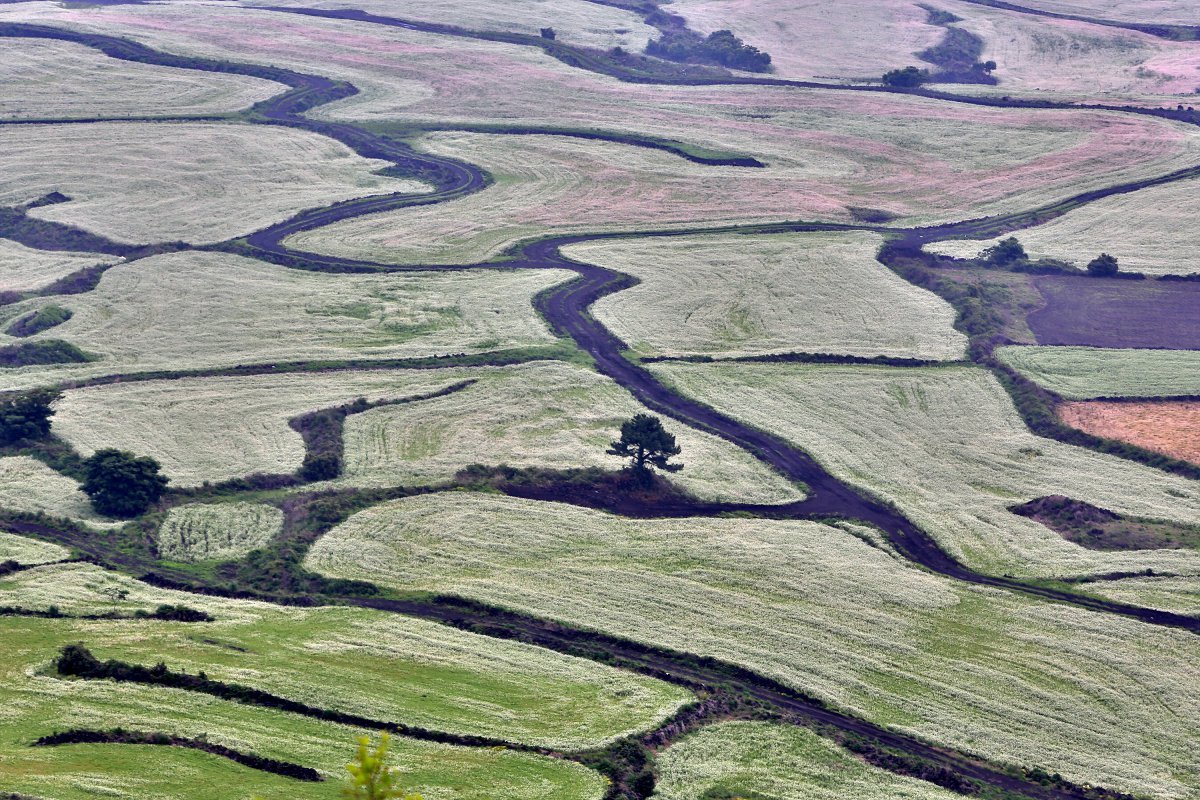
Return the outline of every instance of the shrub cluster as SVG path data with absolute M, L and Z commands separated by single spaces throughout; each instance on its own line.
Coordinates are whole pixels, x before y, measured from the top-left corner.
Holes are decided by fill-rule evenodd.
M 22 441 L 42 439 L 49 435 L 51 426 L 50 419 L 55 412 L 52 406 L 62 395 L 58 390 L 44 388 L 12 395 L 0 401 L 0 445 L 10 445 Z
M 19 337 L 28 337 L 62 324 L 71 318 L 73 314 L 70 310 L 56 305 L 48 305 L 35 312 L 20 318 L 13 323 L 7 330 L 8 335 Z
M 682 62 L 689 61 L 721 65 L 729 68 L 752 72 L 765 72 L 770 69 L 771 56 L 755 47 L 747 44 L 729 30 L 718 30 L 705 37 L 687 29 L 664 33 L 659 39 L 650 41 L 644 50 L 647 54 L 673 61 Z

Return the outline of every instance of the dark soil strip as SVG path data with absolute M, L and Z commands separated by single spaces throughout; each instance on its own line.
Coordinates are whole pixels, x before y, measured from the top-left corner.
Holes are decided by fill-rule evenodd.
M 1193 548 L 1200 544 L 1200 529 L 1177 524 L 1125 518 L 1114 512 L 1060 495 L 1051 495 L 1009 508 L 1013 513 L 1033 519 L 1058 533 L 1068 540 L 1089 549 L 1103 551 L 1124 551 Z
M 928 15 L 927 24 L 945 27 L 946 34 L 940 43 L 916 54 L 918 58 L 939 67 L 939 71 L 930 77 L 931 82 L 997 85 L 997 79 L 979 66 L 984 48 L 984 42 L 981 37 L 965 29 L 953 27 L 954 23 L 962 21 L 959 17 L 928 5 L 921 5 Z
M 1200 38 L 1200 26 L 1128 22 L 1117 21 L 1053 12 L 1032 8 L 998 0 L 962 0 L 967 3 L 1048 18 L 1084 22 L 1102 26 L 1118 28 L 1144 33 L 1160 38 L 1177 41 L 1192 41 Z
M 246 686 L 209 679 L 205 676 L 172 671 L 161 663 L 151 668 L 115 660 L 99 661 L 83 645 L 68 645 L 55 663 L 61 676 L 98 680 L 108 680 L 158 686 L 200 693 L 245 705 L 271 709 L 358 728 L 386 731 L 418 740 L 469 747 L 500 747 L 527 752 L 550 754 L 550 750 L 488 737 L 452 734 L 396 723 L 380 721 L 359 715 L 319 708 Z
M 319 782 L 324 780 L 316 770 L 293 763 L 242 752 L 204 740 L 187 738 L 163 733 L 146 733 L 117 729 L 107 731 L 76 729 L 39 738 L 31 746 L 40 747 L 51 747 L 75 744 L 110 744 L 166 746 L 197 750 L 224 758 L 253 769 L 307 782 Z
M 150 255 L 187 249 L 188 245 L 181 242 L 150 245 L 132 245 L 115 242 L 104 237 L 73 226 L 29 217 L 27 213 L 30 209 L 63 202 L 67 202 L 71 199 L 57 192 L 38 201 L 22 206 L 0 207 L 0 236 L 17 242 L 31 248 L 43 250 L 98 253 L 134 259 Z M 10 30 L 14 26 L 0 23 L 0 37 L 23 35 Z M 66 38 L 73 40 L 69 37 L 44 37 L 49 38 Z M 31 32 L 32 37 L 41 35 Z
M 330 480 L 342 474 L 344 454 L 344 421 L 347 416 L 358 414 L 380 407 L 409 404 L 444 397 L 466 389 L 475 384 L 477 380 L 465 380 L 434 392 L 405 398 L 368 402 L 364 397 L 340 406 L 320 410 L 292 418 L 288 421 L 289 427 L 301 434 L 307 452 L 299 472 L 300 478 L 313 481 Z

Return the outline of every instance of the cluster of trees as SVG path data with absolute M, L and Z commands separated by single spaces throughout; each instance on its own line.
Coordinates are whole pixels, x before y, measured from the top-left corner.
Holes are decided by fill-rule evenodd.
M 729 30 L 717 30 L 706 37 L 689 30 L 665 32 L 662 37 L 647 44 L 645 52 L 650 55 L 678 62 L 691 61 L 718 64 L 729 68 L 753 72 L 765 72 L 770 69 L 771 55 L 747 44 Z
M 988 82 L 995 83 L 994 79 L 985 81 L 998 66 L 995 61 L 990 60 L 985 62 L 977 62 L 965 71 L 932 73 L 930 70 L 912 66 L 891 70 L 883 74 L 882 81 L 886 86 L 897 88 L 916 88 L 928 82 L 966 82 L 970 78 L 979 78 L 968 82 Z
M 1023 246 L 1016 237 L 1009 237 L 984 250 L 981 256 L 984 261 L 992 266 L 1020 271 L 1029 270 L 1031 262 Z M 1119 271 L 1119 263 L 1117 258 L 1107 253 L 1102 253 L 1090 262 L 1086 268 L 1088 274 L 1095 277 L 1115 277 Z

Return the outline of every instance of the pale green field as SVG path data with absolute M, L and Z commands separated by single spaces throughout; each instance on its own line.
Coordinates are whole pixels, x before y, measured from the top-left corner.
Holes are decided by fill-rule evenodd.
M 1103 199 L 1077 209 L 1044 225 L 1020 231 L 1016 235 L 1032 258 L 1055 258 L 1070 261 L 1082 268 L 1103 251 L 1118 258 L 1122 270 L 1152 275 L 1200 273 L 1200 262 L 1195 255 L 1200 245 L 1200 235 L 1188 216 L 1199 185 L 1190 179 Z M 984 241 L 945 241 L 928 246 L 928 250 L 962 258 L 972 258 L 999 240 Z
M 515 367 L 391 371 L 194 379 L 120 384 L 70 391 L 59 403 L 53 430 L 85 454 L 110 445 L 155 457 L 176 484 L 190 485 L 233 478 L 256 472 L 289 473 L 300 467 L 304 454 L 301 436 L 287 426 L 287 419 L 305 412 L 346 403 L 362 395 L 373 401 L 422 395 L 475 378 L 478 384 L 446 397 L 377 409 L 346 418 L 346 485 L 423 485 L 450 479 L 460 469 L 471 463 L 558 467 L 607 466 L 616 470 L 622 462 L 603 453 L 618 433 L 621 422 L 643 409 L 625 390 L 589 369 L 555 362 L 539 362 Z M 669 423 L 684 450 L 682 461 L 691 465 L 676 477 L 682 486 L 705 498 L 751 502 L 782 502 L 802 498 L 801 491 L 739 449 L 720 439 Z
M 0 508 L 24 512 L 44 512 L 52 515 L 71 518 L 94 524 L 101 524 L 104 520 L 92 510 L 87 497 L 80 489 L 77 482 L 52 470 L 41 462 L 27 456 L 0 457 Z
M 638 14 L 582 0 L 521 0 L 517 2 L 496 2 L 492 0 L 428 0 L 419 4 L 400 4 L 387 0 L 250 0 L 245 4 L 309 8 L 351 8 L 378 15 L 450 25 L 481 31 L 508 31 L 537 35 L 542 27 L 552 27 L 556 34 L 556 40 L 605 50 L 618 46 L 636 52 L 642 51 L 649 39 L 658 37 L 658 31 L 644 23 Z
M 564 256 L 636 275 L 642 284 L 603 299 L 593 307 L 593 315 L 641 356 L 711 355 L 725 357 L 798 351 L 863 356 L 883 355 L 938 360 L 963 358 L 966 338 L 952 328 L 956 312 L 937 296 L 908 284 L 874 259 L 883 237 L 867 233 L 809 233 L 754 237 L 735 235 L 588 242 L 564 248 Z
M 155 535 L 155 544 L 160 558 L 181 561 L 225 560 L 239 558 L 271 541 L 282 529 L 284 520 L 282 511 L 271 506 L 252 503 L 189 504 L 171 509 Z
M 621 423 L 644 408 L 614 382 L 590 370 L 562 363 L 545 362 L 500 369 L 474 370 L 463 374 L 480 379 L 476 385 L 458 393 L 422 403 L 382 407 L 346 418 L 345 431 L 346 484 L 426 485 L 449 477 L 469 463 L 558 468 L 597 466 L 618 469 L 624 462 L 604 452 L 618 435 Z M 705 499 L 732 502 L 776 503 L 802 499 L 803 492 L 741 450 L 723 440 L 668 420 L 664 421 L 684 451 L 678 460 L 686 467 L 671 478 L 683 488 Z
M 931 575 L 836 528 L 815 523 L 740 519 L 626 520 L 586 509 L 482 494 L 451 493 L 397 501 L 360 512 L 316 543 L 305 564 L 328 575 L 372 580 L 402 590 L 428 590 L 462 595 L 588 628 L 738 662 L 880 722 L 1001 761 L 1042 766 L 1079 782 L 1098 783 L 1163 798 L 1193 797 L 1200 788 L 1200 770 L 1189 756 L 1198 733 L 1200 640 L 1188 633 L 972 587 Z
M 1162 572 L 1200 573 L 1200 553 L 1188 550 L 1111 552 L 1091 551 L 1069 542 L 1044 525 L 1006 510 L 1009 506 L 1057 493 L 1128 515 L 1193 524 L 1200 522 L 1200 492 L 1194 482 L 1125 460 L 1034 436 L 1028 431 L 1009 398 L 989 372 L 973 367 L 927 369 L 753 364 L 655 364 L 652 369 L 686 394 L 749 423 L 776 432 L 807 451 L 835 476 L 893 503 L 952 553 L 978 569 L 993 574 L 1063 576 L 1152 569 Z
M 58 605 L 64 612 L 87 613 L 154 608 L 161 603 L 181 604 L 205 611 L 217 619 L 213 623 L 173 624 L 142 620 L 67 623 L 98 657 L 152 665 L 160 660 L 193 674 L 203 669 L 212 679 L 247 685 L 311 705 L 451 733 L 485 736 L 565 750 L 595 747 L 637 731 L 653 728 L 692 698 L 687 690 L 620 670 L 512 641 L 483 636 L 399 615 L 344 607 L 301 609 L 167 592 L 88 564 L 41 566 L 0 581 L 0 604 L 36 608 Z M 128 598 L 114 602 L 104 590 L 128 590 Z M 47 718 L 43 725 L 63 725 L 65 721 Z M 199 697 L 181 691 L 166 694 Z
M 1141 577 L 1087 584 L 1083 587 L 1090 593 L 1113 600 L 1195 616 L 1200 615 L 1200 580 L 1192 578 Z
M 659 753 L 656 762 L 659 772 L 653 800 L 696 800 L 709 792 L 722 791 L 759 800 L 923 800 L 950 800 L 961 796 L 920 780 L 902 777 L 871 766 L 805 728 L 758 722 L 732 722 L 705 727 Z
M 425 191 L 429 187 L 417 181 L 388 178 L 373 173 L 390 164 L 361 158 L 340 142 L 294 129 L 219 123 L 141 123 L 121 122 L 83 125 L 31 125 L 0 128 L 0 149 L 4 151 L 6 168 L 0 176 L 0 204 L 21 204 L 56 190 L 72 197 L 72 202 L 32 209 L 30 217 L 74 225 L 119 241 L 141 243 L 183 240 L 193 243 L 211 243 L 244 234 L 285 219 L 303 209 L 368 195 Z
M 202 72 L 149 65 L 109 58 L 93 48 L 68 42 L 39 39 L 7 39 L 0 53 L 0 70 L 5 76 L 5 93 L 0 99 L 0 119 L 69 119 L 101 117 L 204 115 L 237 112 L 284 90 L 280 84 L 251 77 Z
M 67 558 L 70 554 L 66 549 L 60 546 L 0 531 L 0 561 L 13 560 L 25 565 L 49 563 Z
M 113 263 L 119 259 L 108 255 L 36 250 L 7 239 L 0 238 L 0 291 L 29 291 L 37 289 L 78 270 L 95 265 Z
M 69 307 L 75 314 L 70 320 L 33 338 L 63 338 L 101 359 L 88 364 L 42 365 L 4 371 L 12 385 L 28 385 L 134 371 L 206 368 L 297 360 L 332 360 L 456 354 L 551 344 L 556 341 L 532 307 L 532 295 L 573 276 L 570 272 L 533 270 L 374 275 L 335 275 L 297 270 L 221 253 L 186 252 L 153 257 L 110 269 L 94 291 L 78 296 L 39 299 L 0 308 L 0 327 L 47 304 Z M 0 334 L 0 345 L 21 341 Z
M 1099 348 L 1022 346 L 1000 348 L 995 352 L 999 359 L 1041 385 L 1070 399 L 1085 399 L 1122 396 L 1141 397 L 1200 395 L 1200 352 L 1175 350 L 1104 349 Z

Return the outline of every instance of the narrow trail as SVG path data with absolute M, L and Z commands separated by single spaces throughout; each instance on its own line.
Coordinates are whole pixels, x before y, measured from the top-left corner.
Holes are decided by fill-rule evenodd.
M 1164 181 L 1194 177 L 1200 168 L 1083 195 L 1038 211 L 922 229 L 892 229 L 875 226 L 802 223 L 555 237 L 523 245 L 496 262 L 468 265 L 398 266 L 324 256 L 292 250 L 283 243 L 286 236 L 368 213 L 452 200 L 488 186 L 489 176 L 473 165 L 415 152 L 405 144 L 348 124 L 311 120 L 301 115 L 319 105 L 353 95 L 358 90 L 346 83 L 276 68 L 173 56 L 118 38 L 85 34 L 44 26 L 0 24 L 0 36 L 46 37 L 88 44 L 116 58 L 192 69 L 267 77 L 289 86 L 289 90 L 254 107 L 251 122 L 302 128 L 342 141 L 364 157 L 390 160 L 397 168 L 431 180 L 437 188 L 426 195 L 397 194 L 354 200 L 300 213 L 292 219 L 216 248 L 296 267 L 336 272 L 495 269 L 567 269 L 580 276 L 539 296 L 535 303 L 556 333 L 569 338 L 594 358 L 596 368 L 656 412 L 739 445 L 784 475 L 810 486 L 810 499 L 789 506 L 762 510 L 794 517 L 833 516 L 870 523 L 885 532 L 894 548 L 910 561 L 940 575 L 966 583 L 996 587 L 1032 597 L 1199 633 L 1200 619 L 1098 599 L 1015 580 L 978 573 L 948 555 L 934 539 L 895 510 L 867 498 L 826 471 L 808 454 L 778 437 L 675 393 L 648 371 L 626 359 L 627 346 L 587 313 L 596 300 L 637 284 L 632 276 L 563 258 L 559 248 L 572 243 L 630 236 L 675 236 L 723 230 L 758 233 L 871 230 L 916 242 L 989 231 L 1000 225 L 1027 225 L 1094 199 Z M 1044 784 L 952 749 L 938 747 L 829 708 L 819 701 L 734 664 L 695 657 L 446 597 L 427 601 L 321 595 L 321 599 L 392 611 L 500 635 L 517 636 L 543 647 L 604 660 L 684 684 L 714 686 L 730 684 L 785 716 L 860 736 L 1004 792 L 1048 800 L 1076 800 L 1115 795 L 1066 783 Z M 97 551 L 97 561 L 104 563 L 108 554 Z M 366 19 L 360 12 L 348 12 L 351 18 Z

